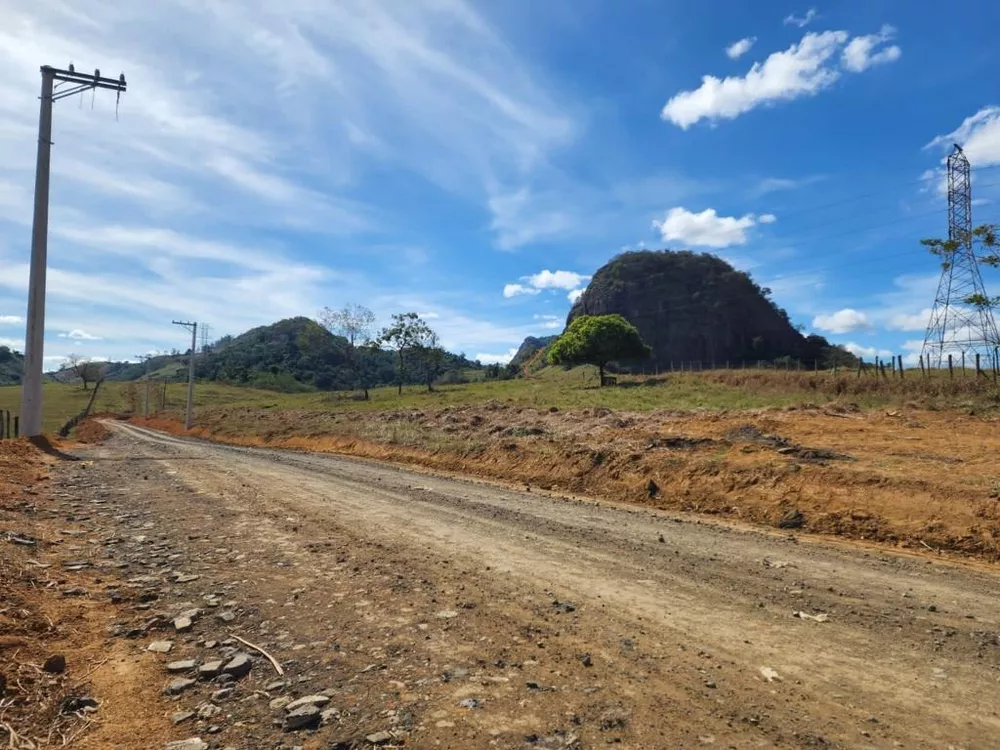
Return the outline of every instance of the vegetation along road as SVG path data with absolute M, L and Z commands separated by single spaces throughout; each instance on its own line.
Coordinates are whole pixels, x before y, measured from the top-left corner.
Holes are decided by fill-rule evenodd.
M 611 742 L 634 748 L 699 747 L 988 748 L 1000 734 L 1000 611 L 1000 583 L 992 569 L 797 537 L 794 533 L 708 523 L 658 511 L 441 477 L 355 459 L 218 445 L 111 422 L 112 440 L 77 451 L 93 462 L 56 473 L 111 493 L 111 514 L 141 507 L 148 532 L 183 551 L 172 564 L 200 577 L 186 595 L 225 586 L 225 596 L 240 601 L 241 632 L 304 678 L 303 692 L 324 683 L 341 712 L 316 731 L 317 748 L 363 736 L 416 747 L 598 747 Z M 221 739 L 264 738 L 271 729 L 268 703 L 244 703 L 241 729 L 224 726 Z M 199 687 L 180 701 L 196 705 L 211 690 Z M 203 644 L 188 638 L 191 655 Z M 336 658 L 324 659 L 336 639 Z

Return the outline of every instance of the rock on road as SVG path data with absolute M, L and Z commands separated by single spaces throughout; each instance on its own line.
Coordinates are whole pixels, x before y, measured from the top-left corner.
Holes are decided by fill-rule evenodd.
M 522 491 L 335 456 L 230 447 L 171 436 L 111 421 L 114 438 L 81 454 L 110 484 L 119 483 L 129 501 L 162 509 L 165 534 L 203 536 L 230 550 L 233 569 L 207 562 L 194 572 L 255 582 L 245 593 L 270 620 L 286 616 L 279 602 L 294 588 L 309 602 L 283 625 L 299 643 L 321 639 L 326 617 L 385 641 L 366 645 L 378 654 L 395 642 L 406 657 L 380 659 L 378 680 L 399 682 L 399 701 L 414 711 L 408 747 L 596 747 L 613 742 L 633 748 L 699 747 L 1000 748 L 1000 577 L 994 569 L 724 524 L 602 502 Z M 382 550 L 378 568 L 351 564 L 332 547 L 365 543 Z

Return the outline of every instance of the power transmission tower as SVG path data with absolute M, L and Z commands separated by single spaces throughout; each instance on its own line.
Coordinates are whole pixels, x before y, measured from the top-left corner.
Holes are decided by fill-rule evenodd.
M 42 81 L 36 173 L 25 343 L 20 419 L 22 435 L 33 437 L 41 434 L 42 418 L 42 387 L 48 222 L 50 165 L 53 103 L 59 100 L 87 90 L 106 89 L 116 91 L 118 96 L 127 89 L 124 74 L 115 79 L 101 77 L 98 69 L 92 74 L 77 73 L 71 63 L 67 71 L 45 66 L 41 68 Z M 56 91 L 63 84 L 69 84 L 69 88 Z
M 942 272 L 932 312 L 925 335 L 922 353 L 929 365 L 940 367 L 944 358 L 950 354 L 984 352 L 989 362 L 996 346 L 1000 346 L 1000 338 L 991 310 L 988 306 L 971 304 L 968 300 L 975 298 L 984 299 L 986 295 L 973 244 L 971 169 L 969 161 L 959 145 L 955 144 L 953 152 L 947 157 L 948 243 L 944 246 Z
M 209 337 L 211 326 L 208 324 L 203 322 L 201 325 L 201 351 L 204 352 L 209 344 Z
M 198 322 L 192 322 L 172 321 L 173 324 L 185 327 L 191 330 L 192 335 L 189 362 L 189 368 L 187 388 L 187 396 L 185 426 L 185 430 L 190 430 L 192 425 L 192 409 L 193 395 L 194 373 L 194 364 L 197 341 L 197 334 Z
M 146 353 L 148 354 L 140 354 L 136 355 L 143 364 L 144 366 L 144 373 L 145 389 L 143 405 L 143 417 L 149 417 L 150 391 L 150 380 L 148 364 L 153 355 Z

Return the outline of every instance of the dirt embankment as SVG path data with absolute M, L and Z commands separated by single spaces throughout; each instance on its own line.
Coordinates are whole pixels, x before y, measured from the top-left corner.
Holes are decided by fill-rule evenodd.
M 22 750 L 70 745 L 75 748 L 147 748 L 157 745 L 158 738 L 165 737 L 166 720 L 150 708 L 158 686 L 126 657 L 123 647 L 109 639 L 106 628 L 118 609 L 98 568 L 101 545 L 80 522 L 89 518 L 73 499 L 52 490 L 50 473 L 56 462 L 69 460 L 70 445 L 34 444 L 21 440 L 0 442 L 0 678 L 0 747 Z
M 281 411 L 253 408 L 202 409 L 193 435 L 237 445 L 280 447 L 347 454 L 469 474 L 546 489 L 592 495 L 654 507 L 723 516 L 761 524 L 991 559 L 1000 559 L 1000 472 L 994 467 L 1000 444 L 996 418 L 912 409 L 866 412 L 844 405 L 723 412 L 618 413 L 600 408 L 569 412 L 535 409 L 493 402 L 479 406 L 357 415 L 315 411 Z M 180 434 L 184 427 L 172 418 L 156 418 L 134 422 Z

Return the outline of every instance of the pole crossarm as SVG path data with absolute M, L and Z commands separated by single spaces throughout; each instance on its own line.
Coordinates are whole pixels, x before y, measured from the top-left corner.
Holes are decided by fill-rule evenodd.
M 78 73 L 72 66 L 66 70 L 54 68 L 50 66 L 43 66 L 41 70 L 43 74 L 47 72 L 52 75 L 54 81 L 60 82 L 54 86 L 55 91 L 51 97 L 52 101 L 57 101 L 83 91 L 97 88 L 115 91 L 120 94 L 127 90 L 127 84 L 123 73 L 117 79 L 99 76 L 101 71 L 97 70 L 92 74 Z M 71 84 L 74 88 L 59 90 L 61 84 Z

